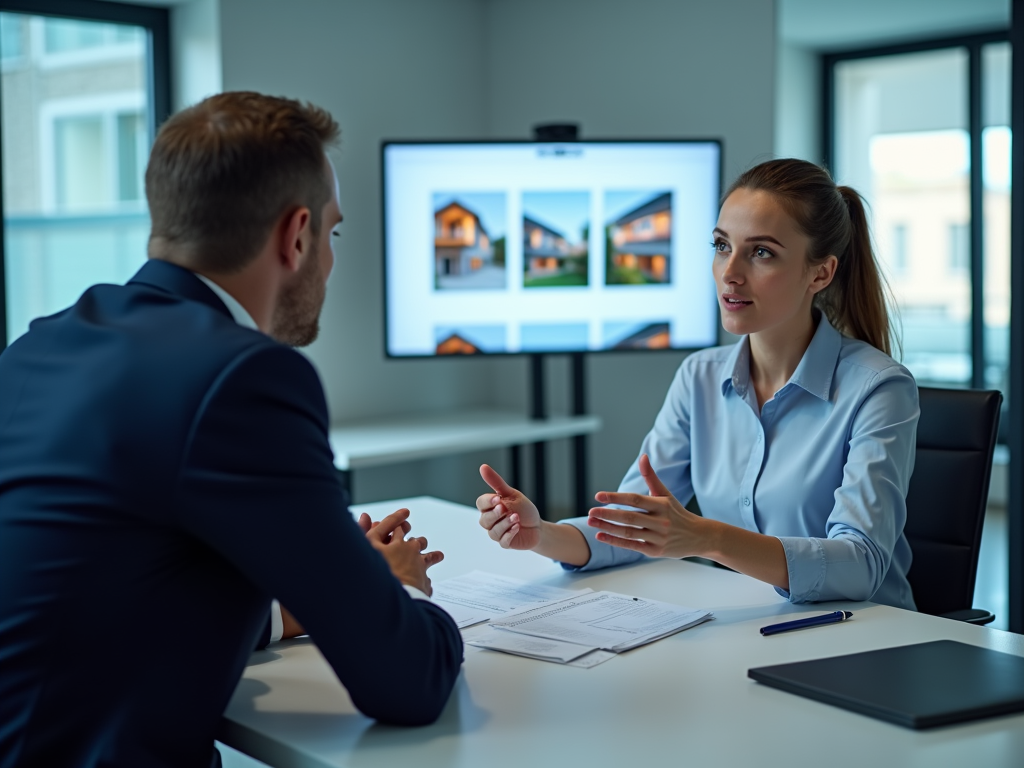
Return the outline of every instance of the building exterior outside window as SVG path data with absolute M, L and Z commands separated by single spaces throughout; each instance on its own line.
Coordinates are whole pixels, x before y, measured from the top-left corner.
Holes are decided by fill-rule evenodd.
M 2 104 L 3 261 L 5 282 L 6 339 L 0 339 L 0 348 L 25 332 L 31 319 L 57 311 L 73 303 L 85 288 L 98 282 L 124 282 L 145 261 L 149 226 L 142 179 L 155 124 L 151 30 L 141 25 L 0 11 L 0 97 Z
M 855 187 L 866 197 L 878 255 L 895 298 L 903 344 L 903 361 L 923 386 L 994 386 L 1008 395 L 1009 257 L 1010 182 L 1009 177 L 1009 44 L 1004 42 L 973 42 L 905 53 L 837 55 L 833 65 L 833 165 L 838 181 Z M 969 107 L 979 97 L 982 110 L 983 252 L 972 255 L 971 134 Z M 979 259 L 983 301 L 978 305 L 972 282 L 972 261 Z M 984 350 L 974 350 L 972 325 L 982 319 Z M 971 66 L 980 66 L 981 93 L 970 85 Z

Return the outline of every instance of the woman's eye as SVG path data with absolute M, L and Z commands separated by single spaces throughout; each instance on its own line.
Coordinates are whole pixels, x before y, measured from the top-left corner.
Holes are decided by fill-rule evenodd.
M 766 259 L 771 257 L 775 254 L 763 247 L 757 247 L 754 252 L 755 257 L 761 259 Z
M 727 242 L 720 240 L 716 240 L 711 243 L 714 251 L 719 253 L 727 251 Z

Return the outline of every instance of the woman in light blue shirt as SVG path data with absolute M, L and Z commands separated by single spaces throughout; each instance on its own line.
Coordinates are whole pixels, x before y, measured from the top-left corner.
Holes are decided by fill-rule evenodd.
M 735 345 L 704 350 L 687 357 L 678 371 L 654 425 L 617 491 L 596 494 L 602 506 L 564 525 L 543 522 L 533 504 L 485 464 L 480 473 L 494 491 L 478 498 L 481 524 L 502 547 L 533 550 L 573 569 L 594 569 L 633 561 L 643 557 L 705 557 L 771 584 L 790 601 L 869 600 L 914 610 L 914 600 L 906 577 L 912 555 L 903 531 L 906 518 L 905 499 L 914 462 L 916 428 L 919 415 L 916 383 L 910 373 L 890 357 L 890 330 L 883 283 L 872 250 L 863 204 L 855 190 L 836 185 L 824 169 L 800 160 L 775 160 L 746 171 L 729 189 L 714 232 L 714 273 L 724 328 L 744 338 Z M 700 502 L 703 518 L 683 507 L 694 495 Z

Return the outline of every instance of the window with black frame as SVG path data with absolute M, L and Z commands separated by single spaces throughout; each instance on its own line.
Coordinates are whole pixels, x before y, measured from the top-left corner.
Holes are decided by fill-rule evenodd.
M 142 178 L 156 126 L 169 112 L 168 14 L 166 9 L 81 0 L 0 0 L 0 135 L 2 139 L 2 291 L 0 295 L 0 349 L 25 332 L 31 319 L 58 311 L 74 302 L 85 288 L 99 282 L 124 282 L 145 261 L 149 224 Z
M 1010 276 L 1010 46 L 1007 33 L 996 33 L 824 56 L 827 107 L 825 141 L 829 162 L 839 180 L 860 190 L 867 199 L 878 254 L 896 299 L 902 330 L 903 360 L 922 386 L 998 388 L 1008 400 Z

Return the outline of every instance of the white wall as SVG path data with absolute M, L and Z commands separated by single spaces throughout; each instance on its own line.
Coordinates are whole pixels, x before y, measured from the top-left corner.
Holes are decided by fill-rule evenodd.
M 252 89 L 311 101 L 329 110 L 342 125 L 341 148 L 332 155 L 339 175 L 344 222 L 336 248 L 338 258 L 321 321 L 321 338 L 308 351 L 323 377 L 333 420 L 344 421 L 394 413 L 447 409 L 491 403 L 489 361 L 385 361 L 383 354 L 382 303 L 382 261 L 379 152 L 381 139 L 472 137 L 484 133 L 483 10 L 478 0 L 292 0 L 219 0 L 224 90 Z M 424 493 L 468 501 L 479 492 L 474 476 L 476 460 L 463 457 L 358 472 L 355 478 L 358 501 Z M 502 457 L 489 454 L 484 458 L 500 461 Z
M 177 111 L 206 97 L 222 90 L 219 0 L 191 0 L 172 8 L 170 15 L 170 32 L 172 43 L 171 83 L 172 89 L 172 110 Z
M 583 138 L 680 137 L 721 137 L 724 141 L 725 184 L 752 164 L 771 157 L 773 125 L 774 3 L 763 0 L 725 0 L 684 3 L 668 0 L 493 0 L 487 4 L 488 129 L 492 137 L 528 137 L 534 123 L 562 120 L 580 123 Z M 589 409 L 604 419 L 604 430 L 591 440 L 589 475 L 592 491 L 614 488 L 636 455 L 641 441 L 651 425 L 683 355 L 677 353 L 597 354 L 588 358 Z M 495 386 L 498 399 L 525 408 L 526 363 L 520 359 L 499 362 Z M 571 501 L 567 443 L 553 446 L 554 458 L 550 472 L 552 504 L 567 512 Z M 552 407 L 568 411 L 568 365 L 557 359 L 549 375 Z
M 822 162 L 824 155 L 821 143 L 822 110 L 821 99 L 822 80 L 821 75 L 821 58 L 818 52 L 779 40 L 777 44 L 776 61 L 774 150 L 777 157 L 795 157 L 818 163 Z
M 581 122 L 584 138 L 719 136 L 725 140 L 725 181 L 773 151 L 774 2 L 751 0 L 682 3 L 668 0 L 344 0 L 197 0 L 196 15 L 217 7 L 223 89 L 253 89 L 312 101 L 330 110 L 342 124 L 342 147 L 333 155 L 340 178 L 344 223 L 322 322 L 321 339 L 308 350 L 322 375 L 335 422 L 395 413 L 489 405 L 526 409 L 527 364 L 524 359 L 412 361 L 388 361 L 383 358 L 379 143 L 386 138 L 529 137 L 532 124 L 556 119 Z M 591 442 L 591 484 L 594 490 L 616 486 L 656 413 L 681 354 L 594 355 L 588 362 L 591 410 L 602 416 L 606 429 Z M 474 470 L 481 459 L 505 466 L 504 452 L 487 452 L 356 473 L 356 494 L 361 501 L 424 493 L 469 503 L 481 489 Z M 552 502 L 561 512 L 569 511 L 568 445 L 552 445 Z M 549 366 L 551 411 L 566 412 L 569 386 L 565 361 L 555 359 Z
M 582 123 L 583 138 L 712 136 L 725 138 L 725 176 L 731 178 L 771 153 L 774 63 L 774 4 L 765 0 L 717 0 L 713 2 L 684 2 L 665 0 L 490 0 L 487 5 L 488 128 L 493 136 L 527 136 L 534 123 L 561 119 Z

